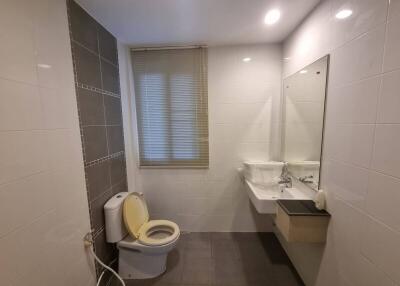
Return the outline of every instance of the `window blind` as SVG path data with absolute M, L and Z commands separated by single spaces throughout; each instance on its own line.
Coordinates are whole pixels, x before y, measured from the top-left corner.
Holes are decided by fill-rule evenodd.
M 189 48 L 182 49 L 132 51 L 137 121 L 138 133 L 140 166 L 145 167 L 193 167 L 204 168 L 209 166 L 208 126 L 207 66 L 207 48 Z

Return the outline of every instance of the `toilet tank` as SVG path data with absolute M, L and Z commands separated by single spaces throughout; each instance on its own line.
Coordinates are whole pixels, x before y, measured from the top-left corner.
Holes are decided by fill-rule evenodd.
M 123 219 L 123 204 L 124 200 L 129 193 L 127 192 L 120 192 L 109 199 L 104 206 L 105 220 L 105 224 L 106 238 L 107 242 L 112 243 L 118 242 L 124 238 L 128 233 L 125 227 Z

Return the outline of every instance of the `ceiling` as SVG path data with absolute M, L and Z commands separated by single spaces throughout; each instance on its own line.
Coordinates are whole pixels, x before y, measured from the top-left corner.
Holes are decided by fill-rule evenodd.
M 278 43 L 285 39 L 314 7 L 318 4 L 319 0 L 111 0 L 77 0 L 83 7 L 121 41 L 132 46 L 188 45 L 193 44 L 218 45 L 260 43 Z M 281 20 L 273 26 L 266 26 L 263 21 L 267 10 L 276 8 L 281 10 Z

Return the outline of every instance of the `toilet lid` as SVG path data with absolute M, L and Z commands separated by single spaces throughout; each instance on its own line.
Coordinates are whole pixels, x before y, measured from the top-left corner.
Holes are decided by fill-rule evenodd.
M 143 224 L 145 224 L 149 219 L 149 214 L 147 208 L 146 202 L 144 200 L 143 196 L 137 193 L 131 193 L 124 199 L 123 211 L 123 215 L 125 226 L 130 235 L 135 238 L 139 238 L 139 230 Z

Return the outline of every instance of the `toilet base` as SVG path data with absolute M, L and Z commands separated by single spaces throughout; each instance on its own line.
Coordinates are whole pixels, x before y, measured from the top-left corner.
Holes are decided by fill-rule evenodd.
M 166 268 L 166 264 L 167 258 L 168 253 L 158 254 L 144 254 L 138 251 L 119 248 L 119 260 L 118 271 L 120 276 L 124 279 L 147 279 L 156 277 L 160 275 L 165 272 Z

